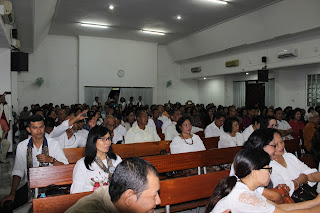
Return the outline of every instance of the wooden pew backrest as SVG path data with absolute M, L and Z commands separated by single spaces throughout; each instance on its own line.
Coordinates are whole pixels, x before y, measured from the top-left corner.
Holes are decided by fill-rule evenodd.
M 206 151 L 201 151 L 199 152 L 194 152 L 178 154 L 164 155 L 163 155 L 144 157 L 143 158 L 149 162 L 157 169 L 159 173 L 167 172 L 192 168 L 203 167 L 203 152 L 205 152 Z
M 160 155 L 161 150 L 166 150 L 166 152 L 170 153 L 170 141 L 159 141 L 157 142 L 147 142 L 143 143 L 123 144 L 115 144 L 111 147 L 113 147 L 113 152 L 119 155 L 122 159 L 130 157 L 139 157 L 143 156 Z
M 84 156 L 84 147 L 80 147 L 78 148 L 69 148 L 63 149 L 64 152 L 66 157 L 68 160 L 69 164 L 74 164 L 80 159 Z
M 299 142 L 300 139 L 290 139 L 292 140 L 287 140 L 283 141 L 285 142 L 285 147 L 286 151 L 291 153 L 297 156 L 298 157 L 302 156 L 301 155 L 301 148 Z
M 30 184 L 30 188 L 40 188 L 45 187 L 52 184 L 59 185 L 67 185 L 72 184 L 73 169 L 74 169 L 75 164 L 70 164 L 66 165 L 56 166 L 40 167 L 30 168 L 29 170 Z
M 201 131 L 194 133 L 200 137 L 200 138 L 204 138 L 205 136 L 204 131 Z
M 161 206 L 172 205 L 200 199 L 211 197 L 212 194 L 217 183 L 219 183 L 221 179 L 229 175 L 230 170 L 221 171 L 202 175 L 191 176 L 191 177 L 178 178 L 166 180 L 160 182 L 160 190 Z
M 82 193 L 70 194 L 66 195 L 54 196 L 50 197 L 33 199 L 33 212 L 36 213 L 63 213 L 78 201 L 79 199 L 92 193 L 93 192 L 84 192 Z
M 233 147 L 217 149 L 207 150 L 204 153 L 204 166 L 211 166 L 224 164 L 228 163 L 232 163 L 235 156 L 242 148 L 242 146 L 240 147 Z
M 207 150 L 212 149 L 218 148 L 218 144 L 220 137 L 211 137 L 209 138 L 201 138 Z

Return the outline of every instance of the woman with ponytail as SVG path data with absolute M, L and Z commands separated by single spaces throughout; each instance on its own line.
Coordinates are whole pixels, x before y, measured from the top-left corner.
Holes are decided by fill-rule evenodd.
M 230 176 L 224 179 L 217 185 L 205 211 L 207 213 L 221 213 L 228 209 L 230 209 L 232 213 L 250 213 L 254 212 L 259 213 L 282 213 L 286 212 L 301 213 L 307 213 L 320 212 L 320 196 L 319 196 L 313 200 L 299 203 L 289 204 L 282 204 L 278 205 L 266 199 L 266 198 L 256 191 L 257 188 L 261 186 L 267 186 L 270 180 L 270 175 L 273 169 L 269 167 L 270 157 L 265 151 L 260 150 L 242 149 L 235 157 L 234 164 L 235 176 Z

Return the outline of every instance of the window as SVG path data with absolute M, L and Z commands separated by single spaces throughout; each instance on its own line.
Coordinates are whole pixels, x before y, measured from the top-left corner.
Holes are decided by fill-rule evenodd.
M 316 107 L 314 106 L 320 105 L 320 74 L 315 74 L 313 75 L 308 75 L 307 78 L 307 106 L 311 106 Z

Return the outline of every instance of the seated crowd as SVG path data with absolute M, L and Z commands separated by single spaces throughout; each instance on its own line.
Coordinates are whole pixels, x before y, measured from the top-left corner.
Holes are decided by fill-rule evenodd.
M 218 148 L 225 148 L 239 146 L 244 147 L 235 159 L 230 174 L 235 175 L 223 180 L 217 187 L 205 212 L 239 212 L 285 212 L 290 210 L 303 209 L 318 210 L 320 202 L 314 185 L 320 181 L 320 173 L 304 164 L 295 156 L 285 151 L 284 140 L 295 139 L 302 139 L 305 151 L 314 154 L 314 158 L 319 161 L 317 138 L 320 107 L 309 108 L 307 113 L 302 109 L 263 107 L 247 107 L 237 108 L 233 106 L 226 107 L 210 104 L 206 106 L 187 101 L 184 106 L 180 103 L 148 106 L 144 104 L 141 95 L 136 103 L 132 96 L 128 102 L 122 97 L 119 102 L 108 100 L 103 107 L 97 96 L 91 107 L 86 104 L 63 105 L 54 107 L 52 103 L 41 106 L 37 104 L 31 106 L 31 112 L 26 106 L 20 114 L 19 126 L 21 141 L 17 147 L 15 163 L 12 173 L 12 185 L 10 194 L 1 199 L 1 212 L 10 212 L 14 209 L 23 205 L 38 194 L 35 190 L 30 190 L 29 183 L 29 167 L 55 166 L 69 164 L 62 149 L 69 148 L 85 147 L 84 157 L 76 163 L 73 173 L 73 182 L 69 193 L 77 193 L 91 191 L 95 193 L 81 200 L 67 212 L 84 212 L 88 208 L 104 209 L 108 212 L 128 212 L 128 208 L 136 208 L 137 212 L 142 207 L 152 210 L 161 202 L 158 195 L 159 187 L 159 175 L 153 166 L 137 158 L 122 160 L 112 149 L 112 144 L 124 144 L 160 141 L 162 137 L 170 142 L 170 153 L 174 154 L 201 151 L 207 150 L 199 133 L 204 131 L 204 138 L 219 137 Z M 284 184 L 290 196 L 298 196 L 294 202 L 305 201 L 296 192 L 301 187 L 308 184 L 317 199 L 299 204 L 280 204 L 284 202 L 281 196 L 269 189 Z M 143 178 L 144 182 L 137 191 L 125 189 L 118 191 L 115 187 L 123 184 L 131 184 L 128 178 Z M 154 196 L 153 200 L 146 204 L 148 198 L 140 203 L 136 200 L 134 205 L 130 199 L 140 191 L 144 193 L 148 191 L 148 196 Z M 131 162 L 139 166 L 144 166 L 146 171 L 141 170 L 137 171 L 123 171 L 132 167 Z M 108 193 L 107 204 L 101 203 L 97 197 Z M 7 144 L 2 141 L 2 151 L 7 151 Z M 229 195 L 222 193 L 227 185 Z M 230 199 L 240 201 L 231 205 Z M 260 209 L 254 209 L 256 205 L 265 207 Z M 144 184 L 149 184 L 149 188 L 145 188 Z M 138 173 L 139 177 L 132 177 Z M 253 202 L 246 201 L 250 198 Z M 21 134 L 25 131 L 29 134 Z M 120 181 L 129 181 L 124 183 Z

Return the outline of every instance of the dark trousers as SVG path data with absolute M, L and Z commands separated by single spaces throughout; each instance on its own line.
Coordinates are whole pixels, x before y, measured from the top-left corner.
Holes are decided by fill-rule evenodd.
M 17 190 L 16 193 L 15 198 L 13 202 L 11 201 L 7 201 L 4 203 L 4 207 L 0 207 L 0 212 L 3 213 L 12 213 L 14 209 L 15 209 L 27 203 L 28 201 L 28 187 L 27 182 L 26 184 Z

